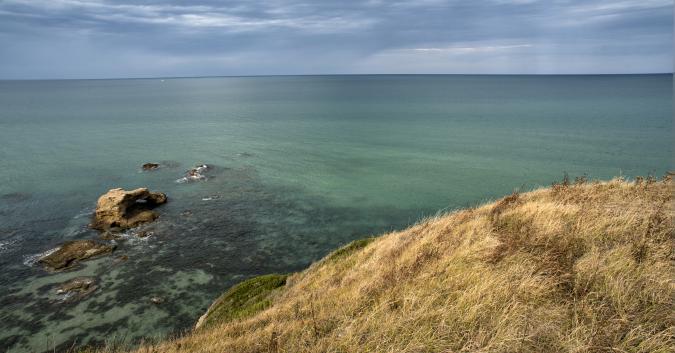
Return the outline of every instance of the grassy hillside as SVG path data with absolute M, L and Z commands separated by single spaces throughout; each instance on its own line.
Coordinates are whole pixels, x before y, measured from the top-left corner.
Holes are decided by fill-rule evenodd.
M 212 311 L 207 319 L 211 323 L 184 337 L 155 346 L 140 347 L 139 352 L 462 352 L 671 352 L 675 349 L 675 242 L 673 222 L 672 183 L 668 180 L 640 179 L 635 182 L 622 181 L 561 183 L 549 188 L 508 196 L 496 202 L 426 220 L 408 229 L 353 243 L 333 253 L 303 272 L 288 276 L 283 287 L 261 293 L 259 285 L 251 297 L 265 303 L 258 306 L 250 300 L 230 300 L 232 307 Z M 238 302 L 244 302 L 246 315 L 236 315 Z

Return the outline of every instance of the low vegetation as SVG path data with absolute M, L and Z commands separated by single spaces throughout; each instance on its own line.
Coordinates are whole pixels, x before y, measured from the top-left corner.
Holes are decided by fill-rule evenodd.
M 496 202 L 428 219 L 408 229 L 348 245 L 302 272 L 284 278 L 286 284 L 273 295 L 245 295 L 238 300 L 243 288 L 269 288 L 245 282 L 234 288 L 219 300 L 207 325 L 181 338 L 138 348 L 138 352 L 220 352 L 237 353 L 270 352 L 593 352 L 673 352 L 675 345 L 675 239 L 673 221 L 672 182 L 668 179 L 641 178 L 631 182 L 618 179 L 606 182 L 590 182 L 581 177 L 573 182 L 566 179 L 551 187 L 521 194 L 515 193 Z M 268 303 L 257 305 L 263 296 Z
M 258 312 L 267 308 L 271 303 L 270 299 L 277 289 L 285 285 L 287 275 L 272 274 L 255 277 L 240 283 L 234 286 L 214 302 L 197 324 L 199 330 L 219 324 L 226 323 L 239 318 L 248 317 Z

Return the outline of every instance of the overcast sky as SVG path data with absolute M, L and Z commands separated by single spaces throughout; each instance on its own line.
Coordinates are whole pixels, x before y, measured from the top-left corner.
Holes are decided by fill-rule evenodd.
M 673 0 L 364 0 L 239 0 L 231 1 L 197 0 L 0 0 L 0 79 L 29 78 L 79 78 L 234 75 L 368 73 L 636 73 L 673 71 Z

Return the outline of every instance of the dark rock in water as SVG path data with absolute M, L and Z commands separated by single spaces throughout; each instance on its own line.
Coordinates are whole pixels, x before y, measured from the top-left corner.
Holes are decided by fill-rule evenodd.
M 129 260 L 129 259 L 128 255 L 121 255 L 114 258 L 113 261 L 112 265 L 118 265 Z
M 203 174 L 210 169 L 210 166 L 206 165 L 207 164 L 202 164 L 188 170 L 183 178 L 177 180 L 177 182 L 186 182 L 202 180 L 206 180 L 208 178 Z
M 150 298 L 150 302 L 157 305 L 164 303 L 165 299 L 161 297 L 157 296 L 154 296 Z
M 108 230 L 112 228 L 118 228 L 122 229 L 134 227 L 143 223 L 154 221 L 159 215 L 151 209 L 166 202 L 167 198 L 165 194 L 157 192 L 151 192 L 146 188 L 140 188 L 129 191 L 124 190 L 120 188 L 110 190 L 99 198 L 91 227 L 95 229 L 104 230 Z
M 115 245 L 107 245 L 91 240 L 76 240 L 63 243 L 59 249 L 39 259 L 37 262 L 52 270 L 60 270 L 68 268 L 83 260 L 102 254 L 109 253 L 115 249 Z
M 129 259 L 128 255 L 120 255 L 115 258 L 115 260 L 119 262 L 126 261 Z
M 137 233 L 137 236 L 140 238 L 145 238 L 154 235 L 154 233 L 153 231 L 149 231 L 145 230 Z
M 146 163 L 142 165 L 142 169 L 146 171 L 149 171 L 158 169 L 160 166 L 160 164 L 156 163 Z
M 129 260 L 129 256 L 125 255 L 121 255 L 116 257 L 113 260 L 113 266 L 116 265 L 118 265 Z
M 103 231 L 99 236 L 100 239 L 103 240 L 119 240 L 123 238 L 119 233 L 112 231 Z
M 56 293 L 66 295 L 65 301 L 77 301 L 85 297 L 95 291 L 99 287 L 97 287 L 95 279 L 91 277 L 78 277 L 71 280 L 60 285 L 57 289 Z

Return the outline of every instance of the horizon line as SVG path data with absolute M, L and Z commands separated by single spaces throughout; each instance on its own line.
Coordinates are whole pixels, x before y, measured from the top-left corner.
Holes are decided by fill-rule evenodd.
M 545 73 L 541 74 L 537 73 L 469 73 L 465 74 L 459 73 L 363 73 L 331 74 L 270 74 L 228 75 L 206 75 L 184 76 L 149 76 L 127 77 L 76 78 L 22 78 L 6 79 L 0 78 L 0 82 L 7 81 L 74 81 L 97 80 L 140 80 L 163 79 L 188 79 L 211 78 L 240 78 L 273 77 L 310 77 L 333 76 L 622 76 L 655 75 L 675 75 L 675 72 L 644 72 L 642 73 Z

